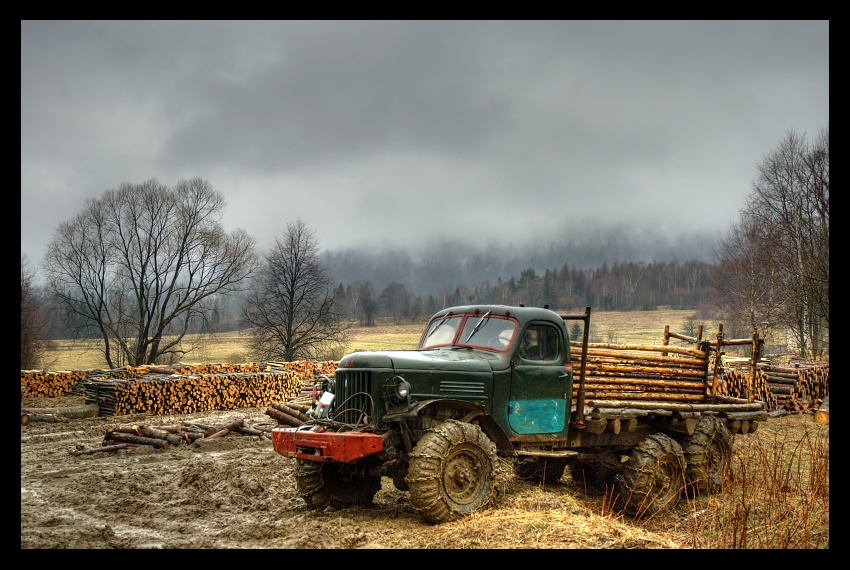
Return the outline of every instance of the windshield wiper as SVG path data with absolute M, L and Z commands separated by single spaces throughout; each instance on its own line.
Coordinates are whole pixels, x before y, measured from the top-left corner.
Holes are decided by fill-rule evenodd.
M 450 310 L 440 321 L 428 334 L 426 338 L 426 339 L 433 335 L 435 331 L 447 321 L 447 319 L 451 314 Z
M 465 340 L 464 342 L 469 342 L 473 335 L 476 334 L 481 327 L 484 322 L 489 319 L 490 310 L 481 317 Z

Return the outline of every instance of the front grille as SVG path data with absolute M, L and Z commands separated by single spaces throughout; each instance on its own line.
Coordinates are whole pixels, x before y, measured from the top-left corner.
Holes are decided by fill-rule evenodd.
M 343 423 L 355 425 L 362 425 L 366 416 L 371 420 L 374 416 L 374 406 L 371 395 L 371 372 L 337 371 L 335 377 L 336 384 L 335 407 L 333 419 Z

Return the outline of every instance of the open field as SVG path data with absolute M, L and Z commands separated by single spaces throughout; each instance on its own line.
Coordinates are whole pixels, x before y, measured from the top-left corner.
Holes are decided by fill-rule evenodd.
M 247 427 L 273 424 L 264 407 L 166 416 L 135 415 L 27 423 L 21 427 L 21 549 L 300 549 L 553 549 L 829 549 L 829 426 L 815 423 L 810 415 L 792 415 L 768 420 L 755 433 L 733 436 L 734 478 L 722 493 L 683 500 L 675 509 L 638 522 L 615 510 L 610 491 L 591 492 L 567 473 L 557 483 L 541 485 L 515 479 L 507 459 L 500 468 L 495 505 L 465 519 L 436 526 L 425 523 L 411 506 L 407 495 L 385 477 L 372 505 L 339 510 L 309 511 L 295 492 L 293 460 L 276 454 L 269 439 L 236 435 L 159 449 L 147 446 L 110 452 L 80 453 L 101 446 L 107 429 L 120 424 L 170 427 L 184 421 L 220 423 L 238 416 Z M 594 312 L 590 337 L 592 341 L 660 345 L 665 325 L 675 333 L 692 311 Z M 425 322 L 357 328 L 349 350 L 413 349 Z M 245 336 L 234 333 L 203 338 L 203 347 L 183 362 L 247 362 Z M 102 366 L 93 347 L 56 342 L 54 370 L 98 368 Z M 48 408 L 83 404 L 83 396 L 22 399 L 22 407 Z M 714 338 L 718 324 L 704 323 L 704 338 Z
M 591 342 L 633 343 L 638 344 L 661 344 L 665 326 L 670 326 L 670 331 L 685 334 L 683 322 L 695 313 L 691 310 L 676 310 L 667 309 L 652 311 L 591 311 Z M 355 326 L 347 352 L 392 349 L 412 349 L 416 347 L 423 329 L 427 321 L 406 323 L 381 322 L 372 327 Z M 180 361 L 187 363 L 252 362 L 247 346 L 247 334 L 243 331 L 191 337 L 185 346 L 194 341 L 196 347 Z M 58 340 L 51 343 L 52 347 L 46 357 L 46 370 L 84 370 L 105 367 L 105 362 L 95 343 L 90 342 Z M 703 325 L 703 339 L 716 339 L 719 322 L 698 323 Z
M 93 454 L 77 454 L 78 450 L 99 447 L 108 428 L 121 424 L 174 426 L 182 421 L 219 423 L 238 415 L 248 426 L 267 425 L 270 419 L 261 407 L 170 416 L 139 415 L 74 419 L 53 423 L 35 421 L 21 427 L 21 549 L 294 549 L 313 552 L 323 549 L 829 549 L 829 426 L 816 424 L 811 416 L 795 415 L 772 419 L 753 434 L 736 437 L 733 448 L 736 477 L 726 492 L 681 502 L 674 510 L 638 522 L 611 509 L 611 495 L 588 491 L 568 473 L 557 483 L 541 485 L 515 479 L 506 460 L 500 471 L 495 505 L 465 519 L 436 526 L 425 523 L 410 504 L 407 492 L 400 491 L 385 477 L 372 505 L 339 510 L 309 511 L 295 492 L 293 460 L 275 453 L 270 440 L 238 435 L 157 449 L 148 446 Z M 74 405 L 73 398 L 24 398 L 22 406 Z

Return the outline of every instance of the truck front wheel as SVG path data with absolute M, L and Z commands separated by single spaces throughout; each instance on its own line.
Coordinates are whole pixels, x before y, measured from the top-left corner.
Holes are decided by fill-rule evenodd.
M 685 458 L 681 445 L 665 434 L 657 433 L 648 436 L 633 450 L 623 473 L 615 476 L 619 489 L 620 495 L 619 499 L 626 513 L 637 518 L 658 513 L 677 504 L 685 486 Z
M 381 476 L 370 475 L 364 467 L 338 463 L 327 463 L 302 460 L 298 459 L 295 468 L 296 486 L 299 494 L 310 509 L 320 509 L 330 506 L 337 509 L 357 504 L 370 504 L 381 486 Z
M 412 506 L 431 524 L 438 524 L 461 518 L 488 505 L 492 500 L 495 490 L 496 471 L 498 462 L 495 445 L 478 426 L 453 420 L 447 420 L 426 433 L 415 446 L 411 454 L 407 479 Z
M 687 473 L 689 481 L 688 493 L 694 495 L 702 493 L 714 494 L 720 491 L 724 483 L 731 478 L 732 471 L 731 467 L 732 437 L 723 420 L 715 416 L 701 415 L 698 420 L 693 433 L 683 443 L 683 448 L 687 462 Z

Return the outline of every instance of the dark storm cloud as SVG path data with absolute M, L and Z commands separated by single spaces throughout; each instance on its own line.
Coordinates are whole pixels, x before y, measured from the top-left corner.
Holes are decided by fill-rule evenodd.
M 227 197 L 226 226 L 246 228 L 264 248 L 298 216 L 315 232 L 322 247 L 336 249 L 359 245 L 412 247 L 437 235 L 443 239 L 522 244 L 559 235 L 572 221 L 641 225 L 674 233 L 685 231 L 723 232 L 743 205 L 758 163 L 792 129 L 811 136 L 829 124 L 829 21 L 605 21 L 489 22 L 179 21 L 65 22 L 21 21 L 21 100 L 22 252 L 39 261 L 53 229 L 107 189 L 155 177 L 168 185 L 195 175 L 207 179 Z

